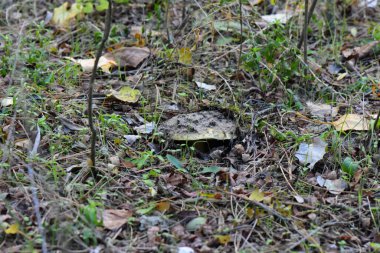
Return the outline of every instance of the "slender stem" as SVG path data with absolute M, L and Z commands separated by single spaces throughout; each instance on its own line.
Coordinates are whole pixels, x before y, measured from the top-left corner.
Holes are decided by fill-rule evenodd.
M 312 4 L 309 11 L 308 12 L 307 26 L 309 24 L 313 13 L 316 6 L 318 0 L 313 0 Z M 304 30 L 303 28 L 302 35 L 300 37 L 299 41 L 297 45 L 297 48 L 300 49 L 303 43 L 304 39 Z
M 303 33 L 304 47 L 304 62 L 306 66 L 308 65 L 307 58 L 307 41 L 308 33 L 307 35 L 308 25 L 308 0 L 305 0 L 305 8 L 304 25 Z M 305 68 L 305 76 L 307 73 L 307 68 Z
M 111 27 L 112 5 L 112 0 L 108 0 L 108 7 L 106 15 L 105 29 L 102 40 L 99 46 L 96 56 L 94 65 L 91 76 L 88 94 L 88 113 L 89 125 L 91 132 L 91 139 L 90 162 L 90 166 L 92 175 L 95 181 L 98 175 L 97 175 L 95 155 L 96 154 L 95 150 L 96 138 L 96 130 L 94 126 L 93 117 L 93 95 L 94 83 L 96 75 L 97 67 L 104 48 L 105 44 L 108 39 Z
M 239 0 L 240 17 L 240 44 L 239 57 L 238 61 L 237 70 L 238 72 L 240 69 L 242 53 L 243 39 L 243 19 L 242 14 L 243 16 L 242 11 L 242 0 Z

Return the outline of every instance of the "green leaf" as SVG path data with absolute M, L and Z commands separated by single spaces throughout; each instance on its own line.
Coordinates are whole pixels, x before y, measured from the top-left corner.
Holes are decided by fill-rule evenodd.
M 204 167 L 202 171 L 200 173 L 217 173 L 222 170 L 221 169 L 221 168 L 217 166 L 211 166 L 209 167 Z
M 372 250 L 375 250 L 375 252 L 379 252 L 380 250 L 380 243 L 370 242 L 370 247 L 374 249 Z
M 181 170 L 185 169 L 183 167 L 183 164 L 175 157 L 169 154 L 167 154 L 166 158 L 167 158 L 169 162 L 177 168 L 177 169 Z
M 195 231 L 202 227 L 207 221 L 207 219 L 203 217 L 197 217 L 193 219 L 187 224 L 186 225 L 186 230 L 189 231 Z
M 108 9 L 108 1 L 106 0 L 98 0 L 99 2 L 96 6 L 96 10 L 99 11 L 103 11 Z
M 131 88 L 127 86 L 123 86 L 119 91 L 111 90 L 111 94 L 109 94 L 115 97 L 115 98 L 124 102 L 134 103 L 137 102 L 141 95 L 141 93 L 139 90 Z
M 91 2 L 87 2 L 83 4 L 83 12 L 87 14 L 91 13 L 94 11 L 93 4 Z
M 350 157 L 346 157 L 343 162 L 342 165 L 342 171 L 350 175 L 351 176 L 353 176 L 357 170 L 358 170 L 359 166 L 358 162 L 356 162 Z
M 263 199 L 264 201 L 265 196 L 263 192 L 262 192 L 258 189 L 256 189 L 250 194 L 249 199 L 254 201 L 261 202 Z
M 135 212 L 140 215 L 144 215 L 149 213 L 155 209 L 156 205 L 156 203 L 150 203 L 148 207 L 146 208 L 139 209 Z

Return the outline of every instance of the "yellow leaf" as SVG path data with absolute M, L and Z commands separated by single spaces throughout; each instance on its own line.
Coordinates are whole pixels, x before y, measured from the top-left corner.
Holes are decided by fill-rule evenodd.
M 60 7 L 54 9 L 54 11 L 52 19 L 53 24 L 54 24 L 61 27 L 68 27 L 70 23 L 71 19 L 72 20 L 80 14 L 82 13 L 82 8 L 84 8 L 80 5 L 75 3 L 70 6 L 68 2 L 63 3 Z
M 348 73 L 346 72 L 341 74 L 337 77 L 337 81 L 339 81 L 346 77 Z
M 247 217 L 250 219 L 252 219 L 254 215 L 254 211 L 253 208 L 249 207 L 247 207 L 246 212 Z
M 127 86 L 123 86 L 119 91 L 112 90 L 111 92 L 111 95 L 115 97 L 115 98 L 124 102 L 134 103 L 137 102 L 141 95 L 141 93 L 139 90 L 133 89 Z
M 192 62 L 192 54 L 190 48 L 181 48 L 179 51 L 179 62 L 186 65 L 190 65 Z
M 7 234 L 16 234 L 20 232 L 19 229 L 19 224 L 16 223 L 11 225 L 5 230 L 6 235 Z
M 251 200 L 259 202 L 263 200 L 264 200 L 265 196 L 263 192 L 262 192 L 258 189 L 256 189 L 250 194 L 249 199 Z
M 344 132 L 345 131 L 350 130 L 365 131 L 369 130 L 370 126 L 370 121 L 367 117 L 363 115 L 353 114 L 347 114 L 345 115 L 344 115 L 336 121 L 331 123 L 334 125 L 334 126 L 336 130 Z M 376 115 L 371 115 L 372 118 L 376 118 Z
M 229 235 L 215 235 L 215 240 L 216 238 L 219 243 L 224 245 L 230 242 L 231 240 L 231 236 Z
M 156 209 L 161 212 L 164 212 L 170 209 L 170 202 L 166 201 L 161 201 L 163 202 L 158 202 L 156 205 Z

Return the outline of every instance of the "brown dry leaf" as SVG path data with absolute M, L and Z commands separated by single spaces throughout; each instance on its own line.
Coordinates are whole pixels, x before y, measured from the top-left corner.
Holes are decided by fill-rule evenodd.
M 150 56 L 150 52 L 149 48 L 145 47 L 142 48 L 138 47 L 124 47 L 109 53 L 107 53 L 103 56 L 107 58 L 107 59 L 111 59 L 115 62 L 116 62 L 118 67 L 122 68 L 129 67 L 135 68 L 139 65 L 146 59 Z
M 334 125 L 335 129 L 342 132 L 350 130 L 365 131 L 369 130 L 370 128 L 370 121 L 367 117 L 363 115 L 353 114 L 347 114 L 345 115 L 344 115 L 336 121 L 331 123 Z M 376 115 L 371 115 L 372 118 L 376 118 Z
M 346 60 L 355 59 L 361 59 L 367 56 L 372 53 L 373 53 L 373 48 L 379 44 L 380 42 L 380 40 L 376 41 L 371 42 L 366 45 L 358 47 L 356 47 L 352 49 L 348 48 L 341 51 L 341 52 L 343 56 Z
M 104 210 L 103 215 L 103 223 L 104 227 L 110 230 L 114 230 L 118 229 L 125 224 L 128 220 L 128 218 L 132 216 L 132 212 L 127 210 L 123 210 L 107 209 L 109 210 Z
M 163 202 L 158 202 L 156 205 L 156 209 L 161 212 L 165 212 L 169 210 L 170 208 L 170 202 L 166 201 L 161 201 Z

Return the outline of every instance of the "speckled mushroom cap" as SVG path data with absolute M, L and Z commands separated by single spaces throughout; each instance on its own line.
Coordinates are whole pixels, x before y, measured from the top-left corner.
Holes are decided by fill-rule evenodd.
M 228 119 L 221 113 L 217 111 L 203 111 L 194 113 L 178 115 L 164 122 L 160 125 L 158 130 L 163 133 L 171 139 L 177 141 L 191 141 L 212 139 L 217 140 L 227 140 L 235 138 L 236 126 L 232 120 Z

